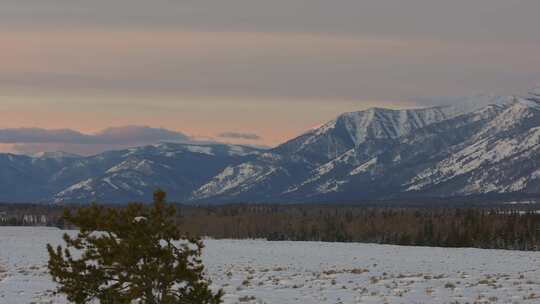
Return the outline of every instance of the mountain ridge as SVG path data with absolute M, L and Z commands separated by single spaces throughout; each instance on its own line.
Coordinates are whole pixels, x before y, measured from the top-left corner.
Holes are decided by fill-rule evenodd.
M 540 88 L 523 97 L 484 95 L 458 99 L 453 104 L 425 108 L 398 110 L 375 108 L 342 114 L 335 119 L 271 149 L 265 150 L 236 145 L 216 144 L 164 143 L 108 152 L 86 157 L 66 154 L 61 152 L 30 156 L 0 154 L 0 201 L 35 201 L 63 203 L 147 201 L 156 188 L 162 188 L 168 192 L 171 200 L 194 203 L 265 202 L 295 202 L 344 201 L 394 199 L 402 197 L 437 198 L 504 193 L 540 194 Z
M 301 149 L 284 149 L 288 153 L 292 153 L 294 158 L 294 153 L 306 151 L 306 144 L 317 144 L 316 151 L 328 151 L 317 141 L 321 141 L 321 136 L 333 132 L 331 139 L 326 141 L 327 147 L 340 148 L 340 153 L 334 153 L 327 162 L 307 161 L 311 164 L 318 164 L 310 168 L 306 166 L 306 171 L 293 176 L 289 186 L 285 189 L 274 189 L 273 198 L 279 201 L 319 200 L 317 196 L 328 197 L 328 200 L 338 199 L 334 192 L 347 193 L 343 199 L 376 199 L 387 196 L 384 190 L 379 187 L 387 183 L 380 181 L 375 185 L 365 176 L 359 173 L 371 172 L 375 175 L 382 174 L 376 165 L 381 163 L 380 158 L 389 159 L 389 150 L 402 148 L 407 140 L 413 140 L 414 136 L 409 138 L 405 136 L 411 132 L 420 130 L 424 132 L 438 123 L 450 124 L 444 136 L 451 137 L 460 123 L 465 123 L 462 116 L 470 113 L 461 114 L 455 109 L 451 109 L 446 116 L 442 109 L 450 109 L 444 106 L 417 110 L 403 110 L 369 109 L 364 111 L 343 114 L 335 120 L 305 134 L 284 144 L 291 145 Z M 360 122 L 355 125 L 363 125 L 361 139 L 355 142 L 343 140 L 344 128 L 335 133 L 335 129 L 339 122 L 340 118 L 356 115 L 369 115 L 373 116 L 382 112 L 387 113 L 398 114 L 404 122 L 403 116 L 412 113 L 431 113 L 434 118 L 426 123 L 406 124 L 405 128 L 399 129 L 395 127 L 389 130 L 385 125 L 376 124 L 377 132 L 369 132 L 369 126 Z M 485 107 L 469 107 L 475 114 L 466 125 L 470 127 L 483 119 L 494 118 L 500 111 L 515 104 L 537 105 L 526 99 L 518 99 L 514 97 L 495 97 L 495 102 Z M 344 175 L 348 174 L 354 177 L 348 179 L 357 180 L 353 187 L 357 187 L 362 184 L 366 186 L 363 195 L 352 191 L 337 191 L 346 183 L 351 182 L 346 180 L 323 178 L 337 170 L 336 175 Z M 260 185 L 252 184 L 239 184 L 245 188 L 230 192 L 240 200 L 253 200 L 257 197 L 249 192 L 259 192 Z M 275 162 L 267 167 L 251 164 L 263 172 L 271 165 L 272 172 L 286 171 L 290 163 L 280 164 Z M 230 201 L 227 196 L 222 197 L 221 193 L 214 195 L 210 193 L 195 193 L 200 197 L 194 197 L 204 200 L 212 199 Z M 269 173 L 262 177 L 268 184 L 274 184 Z M 379 189 L 379 194 L 374 195 L 367 195 L 372 189 Z M 432 147 L 433 152 L 439 152 L 441 143 L 434 142 L 440 147 Z M 277 174 L 274 179 L 280 179 L 292 177 Z M 307 154 L 303 153 L 297 157 L 300 163 Z M 220 188 L 216 181 L 211 181 L 214 188 Z M 467 136 L 472 136 L 476 133 L 474 127 Z M 398 154 L 393 156 L 392 161 L 402 156 Z M 278 147 L 275 151 L 282 152 L 283 147 Z M 263 175 L 259 172 L 253 175 L 259 177 Z M 308 185 L 313 185 L 311 189 L 305 190 Z M 393 122 L 385 117 L 384 122 Z M 296 140 L 301 144 L 292 145 Z M 405 142 L 400 142 L 397 138 L 402 138 Z M 457 137 L 455 145 L 461 140 Z M 422 150 L 415 147 L 408 147 L 413 149 Z M 405 131 L 400 134 L 396 130 Z M 250 178 L 244 176 L 245 181 Z M 309 153 L 308 158 L 314 154 Z M 440 138 L 433 138 L 440 141 Z

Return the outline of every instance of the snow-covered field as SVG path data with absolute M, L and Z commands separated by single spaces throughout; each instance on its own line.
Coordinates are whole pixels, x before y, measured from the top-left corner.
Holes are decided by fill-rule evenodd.
M 350 244 L 311 242 L 270 242 L 259 240 L 207 240 L 204 259 L 208 272 L 216 288 L 223 288 L 226 292 L 225 303 L 540 303 L 540 252 L 525 252 L 490 250 L 428 248 L 359 244 Z M 24 228 L 0 227 L 0 303 L 65 303 L 65 299 L 50 292 L 55 288 L 46 271 L 47 254 L 45 248 L 46 243 L 60 243 L 63 231 L 50 228 Z

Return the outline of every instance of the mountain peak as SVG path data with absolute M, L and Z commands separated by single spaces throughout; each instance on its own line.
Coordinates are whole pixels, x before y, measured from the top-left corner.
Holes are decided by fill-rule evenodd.
M 448 104 L 434 102 L 430 104 L 439 106 L 400 110 L 375 107 L 361 111 L 345 113 L 323 125 L 268 151 L 235 145 L 168 142 L 103 153 L 95 156 L 70 159 L 77 156 L 66 153 L 41 153 L 30 158 L 25 156 L 0 155 L 0 163 L 3 169 L 0 179 L 0 185 L 7 185 L 0 193 L 0 201 L 26 201 L 48 199 L 60 202 L 80 202 L 97 201 L 120 202 L 145 200 L 157 186 L 167 190 L 173 199 L 180 201 L 281 201 L 373 199 L 383 199 L 402 196 L 448 196 L 521 191 L 540 195 L 540 89 L 535 89 L 527 96 L 508 96 L 480 95 L 446 100 Z M 112 140 L 131 132 L 133 127 L 106 131 L 100 140 Z M 159 130 L 160 138 L 168 136 Z M 29 181 L 28 174 L 33 174 L 34 179 Z M 168 134 L 175 139 L 179 134 Z M 28 193 L 27 188 L 36 190 Z
M 360 144 L 369 138 L 374 138 L 385 139 L 396 138 L 405 135 L 416 129 L 444 120 L 452 116 L 441 108 L 435 107 L 423 108 L 397 110 L 380 108 L 371 108 L 364 111 L 346 113 L 337 118 L 345 127 L 356 145 Z
M 478 110 L 492 104 L 503 105 L 511 104 L 514 98 L 510 96 L 478 95 L 477 96 L 457 98 L 441 100 L 432 100 L 431 104 L 442 104 L 441 106 L 407 109 L 393 109 L 374 107 L 359 111 L 343 113 L 333 120 L 294 139 L 276 148 L 275 151 L 284 151 L 304 157 L 309 156 L 314 161 L 327 161 L 340 155 L 350 149 L 358 146 L 370 140 L 392 140 L 406 135 L 428 125 L 452 118 Z
M 457 116 L 468 113 L 471 113 L 489 106 L 496 105 L 509 105 L 513 103 L 516 97 L 512 96 L 501 96 L 489 94 L 479 94 L 479 95 L 451 98 L 437 98 L 430 101 L 435 104 L 441 104 L 440 108 L 446 113 L 451 116 Z

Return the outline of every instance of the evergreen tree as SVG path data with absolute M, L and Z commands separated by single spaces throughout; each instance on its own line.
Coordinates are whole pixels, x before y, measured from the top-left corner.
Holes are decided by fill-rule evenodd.
M 66 249 L 59 246 L 55 248 L 48 244 L 49 259 L 48 268 L 55 282 L 59 283 L 58 292 L 66 294 L 69 301 L 77 303 L 86 303 L 97 300 L 101 303 L 116 303 L 170 304 L 183 303 L 212 304 L 221 302 L 222 292 L 212 293 L 204 276 L 204 267 L 200 258 L 203 245 L 201 240 L 184 236 L 178 229 L 175 222 L 176 210 L 174 206 L 165 203 L 166 193 L 156 190 L 153 206 L 146 208 L 141 204 L 130 204 L 127 208 L 117 209 L 93 205 L 88 208 L 81 208 L 74 214 L 66 209 L 64 219 L 80 229 L 76 237 L 65 234 Z

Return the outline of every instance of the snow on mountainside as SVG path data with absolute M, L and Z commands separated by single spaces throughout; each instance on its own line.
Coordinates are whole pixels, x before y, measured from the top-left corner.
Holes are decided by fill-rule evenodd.
M 94 156 L 84 157 L 60 153 L 45 153 L 31 156 L 0 154 L 0 201 L 15 202 L 85 202 L 98 201 L 113 202 L 146 201 L 152 196 L 152 192 L 157 188 L 165 189 L 173 200 L 184 200 L 197 188 L 229 165 L 237 164 L 261 152 L 257 149 L 241 146 L 213 144 L 187 144 L 164 143 L 155 145 L 102 153 Z
M 421 195 L 444 196 L 524 191 L 530 193 L 537 193 L 540 189 L 535 172 L 540 168 L 537 160 L 540 152 L 539 148 L 540 108 L 536 101 L 512 97 L 512 101 L 485 107 L 473 112 L 427 126 L 384 146 L 384 148 L 366 153 L 368 146 L 361 145 L 313 171 L 309 178 L 286 192 L 286 197 L 294 200 L 308 197 L 312 200 L 317 198 L 346 199 L 350 197 L 365 198 L 398 197 L 405 192 Z
M 539 183 L 537 173 L 538 163 L 535 159 L 540 157 L 540 105 L 532 100 L 516 99 L 515 103 L 507 108 L 499 115 L 484 125 L 485 127 L 463 144 L 457 147 L 446 157 L 429 168 L 421 172 L 409 182 L 407 190 L 422 190 L 431 188 L 460 177 L 466 177 L 466 184 L 453 190 L 454 194 L 475 194 L 493 192 L 508 192 L 519 191 L 533 187 L 536 192 Z M 523 166 L 527 164 L 528 168 L 520 168 L 516 171 L 511 167 L 518 166 Z
M 196 196 L 201 197 L 208 194 L 212 194 L 212 195 L 225 193 L 232 189 L 237 189 L 237 191 L 241 192 L 243 188 L 249 187 L 249 184 L 260 182 L 267 176 L 272 174 L 277 169 L 270 167 L 264 167 L 253 165 L 249 163 L 243 163 L 236 166 L 229 166 L 226 168 L 212 180 L 197 190 L 194 194 Z
M 286 151 L 297 155 L 311 157 L 317 160 L 327 161 L 339 156 L 348 150 L 369 140 L 378 139 L 392 139 L 397 138 L 417 129 L 435 122 L 441 121 L 451 117 L 445 113 L 446 108 L 440 107 L 435 108 L 410 110 L 393 110 L 377 108 L 372 108 L 364 111 L 347 113 L 340 116 L 335 120 L 324 125 L 320 128 L 309 132 L 298 138 L 292 140 L 276 149 L 279 152 Z
M 122 152 L 117 161 L 113 165 L 104 167 L 102 171 L 88 179 L 82 180 L 58 192 L 54 197 L 55 202 L 106 201 L 120 202 L 125 201 L 146 200 L 156 188 L 161 188 L 167 191 L 171 199 L 180 200 L 185 200 L 191 192 L 228 165 L 238 163 L 239 159 L 260 153 L 255 149 L 241 146 L 223 145 L 164 144 L 131 149 Z
M 523 97 L 482 95 L 465 98 L 447 99 L 448 105 L 417 109 L 395 110 L 376 108 L 344 114 L 318 128 L 307 132 L 273 149 L 262 150 L 241 146 L 213 144 L 178 144 L 166 143 L 117 151 L 112 151 L 89 157 L 51 153 L 29 157 L 0 153 L 0 201 L 113 202 L 148 201 L 156 188 L 162 188 L 168 192 L 171 200 L 210 203 L 237 202 L 278 202 L 341 201 L 434 196 L 439 197 L 516 192 L 540 195 L 540 88 Z M 440 104 L 440 99 L 432 102 Z
M 397 145 L 401 139 L 427 127 L 478 111 L 477 119 L 481 119 L 491 111 L 488 107 L 503 108 L 514 103 L 514 97 L 487 96 L 482 95 L 469 98 L 461 98 L 454 100 L 452 105 L 418 109 L 396 110 L 373 108 L 363 111 L 346 113 L 316 129 L 308 132 L 270 151 L 275 156 L 270 160 L 261 156 L 255 160 L 251 160 L 249 164 L 242 164 L 235 168 L 229 168 L 196 191 L 193 198 L 197 200 L 229 200 L 233 199 L 254 200 L 263 196 L 267 199 L 281 201 L 311 199 L 322 194 L 337 192 L 354 178 L 365 173 L 376 174 L 379 166 L 386 167 L 378 162 L 377 156 L 389 151 Z M 248 172 L 242 169 L 247 165 L 252 169 Z
M 326 161 L 336 158 L 350 149 L 360 145 L 368 140 L 383 139 L 395 139 L 406 135 L 411 132 L 429 125 L 475 111 L 489 105 L 503 105 L 512 103 L 514 97 L 506 96 L 479 95 L 466 98 L 446 99 L 449 105 L 418 109 L 396 110 L 377 108 L 372 108 L 362 111 L 346 113 L 316 129 L 308 132 L 278 147 L 274 150 L 279 153 L 293 153 L 297 155 L 311 157 L 311 160 Z

